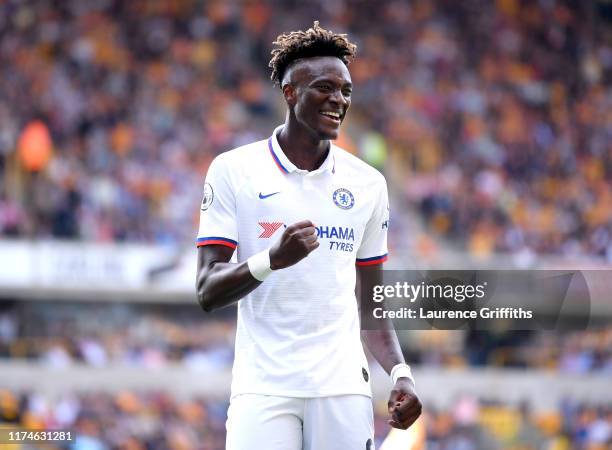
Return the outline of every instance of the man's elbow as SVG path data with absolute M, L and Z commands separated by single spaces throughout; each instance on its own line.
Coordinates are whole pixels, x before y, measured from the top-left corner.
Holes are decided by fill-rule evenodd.
M 196 290 L 198 303 L 203 311 L 207 312 L 207 313 L 211 312 L 215 309 L 214 304 L 211 300 L 212 300 L 211 296 L 206 292 L 205 288 L 205 284 L 203 280 L 197 280 Z
M 204 312 L 209 313 L 213 311 L 215 309 L 212 304 L 208 303 L 203 299 L 199 297 L 198 300 L 199 304 L 201 308 Z

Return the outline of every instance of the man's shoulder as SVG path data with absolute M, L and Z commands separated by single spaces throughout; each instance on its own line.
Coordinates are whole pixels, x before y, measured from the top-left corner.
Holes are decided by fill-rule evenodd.
M 368 181 L 373 182 L 387 184 L 384 176 L 380 171 L 366 163 L 358 157 L 336 145 L 334 145 L 334 154 L 337 160 L 338 166 L 338 170 L 343 171 L 347 171 L 351 177 L 359 177 Z

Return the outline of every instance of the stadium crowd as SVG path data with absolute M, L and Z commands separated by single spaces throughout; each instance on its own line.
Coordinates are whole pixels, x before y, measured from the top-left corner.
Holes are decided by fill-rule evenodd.
M 46 449 L 95 450 L 220 450 L 224 448 L 227 403 L 205 398 L 179 398 L 165 392 L 72 393 L 50 398 L 36 391 L 19 393 L 0 389 L 0 427 L 13 426 L 28 429 L 60 429 L 73 432 L 73 442 L 45 445 Z M 465 396 L 457 399 L 449 409 L 437 410 L 428 407 L 424 417 L 425 439 L 413 450 L 545 450 L 607 450 L 612 442 L 612 409 L 565 400 L 556 411 L 530 413 L 526 406 L 506 405 Z M 378 449 L 390 430 L 386 420 L 386 405 L 380 404 L 376 409 L 376 445 Z
M 230 369 L 233 359 L 233 344 L 235 333 L 235 318 L 214 320 L 207 320 L 196 306 L 166 305 L 157 309 L 139 307 L 135 305 L 59 305 L 50 303 L 7 312 L 0 312 L 0 358 L 37 360 L 51 367 L 60 368 L 76 364 L 84 364 L 94 367 L 117 366 L 130 366 L 151 369 L 177 363 L 182 364 L 188 369 L 200 372 Z
M 21 304 L 0 310 L 0 359 L 21 359 L 38 360 L 52 367 L 64 367 L 75 364 L 84 364 L 96 367 L 122 365 L 149 368 L 161 367 L 172 364 L 182 364 L 187 368 L 198 372 L 230 370 L 233 359 L 233 341 L 235 334 L 235 318 L 229 313 L 226 318 L 210 319 L 198 310 L 197 306 L 169 304 L 155 307 L 138 305 L 76 304 L 35 303 L 25 306 Z M 530 368 L 575 374 L 596 373 L 612 373 L 612 325 L 585 331 L 562 332 L 510 331 L 503 332 L 427 331 L 404 332 L 400 334 L 407 358 L 411 363 L 426 367 L 479 367 Z
M 113 395 L 104 393 L 68 394 L 52 400 L 36 392 L 22 393 L 0 390 L 0 426 L 9 424 L 27 429 L 59 429 L 72 432 L 72 442 L 49 443 L 43 448 L 50 449 L 95 450 L 189 450 L 217 450 L 225 448 L 225 426 L 227 403 L 199 398 L 180 399 L 162 392 L 140 393 L 125 391 Z
M 215 154 L 264 136 L 281 120 L 282 101 L 268 81 L 267 63 L 272 40 L 279 32 L 309 25 L 315 17 L 334 31 L 346 31 L 359 45 L 358 58 L 350 68 L 356 88 L 342 144 L 387 172 L 400 195 L 395 198 L 421 212 L 429 235 L 445 237 L 477 256 L 499 251 L 599 256 L 612 261 L 612 26 L 612 14 L 605 2 L 445 0 L 359 2 L 359 8 L 344 0 L 303 2 L 272 0 L 237 2 L 181 0 L 7 1 L 0 8 L 0 181 L 0 236 L 51 237 L 99 241 L 137 241 L 185 244 L 193 240 L 204 172 Z
M 425 448 L 429 450 L 497 450 L 541 450 L 550 449 L 603 450 L 609 447 L 612 437 L 612 411 L 608 408 L 582 404 L 568 400 L 562 402 L 557 411 L 533 413 L 526 404 L 520 405 L 506 405 L 475 398 L 470 396 L 465 396 L 456 400 L 450 410 L 430 411 L 426 417 L 427 431 Z

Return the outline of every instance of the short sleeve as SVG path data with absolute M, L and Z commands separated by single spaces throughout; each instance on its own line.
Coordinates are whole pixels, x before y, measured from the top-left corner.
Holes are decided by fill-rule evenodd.
M 373 210 L 372 215 L 366 225 L 363 238 L 360 246 L 357 252 L 356 265 L 361 266 L 380 264 L 387 260 L 387 234 L 389 223 L 389 206 L 386 182 L 384 180 L 380 183 Z
M 235 249 L 238 244 L 235 195 L 226 161 L 222 158 L 218 157 L 213 160 L 210 166 L 205 179 L 203 197 L 200 209 L 200 221 L 197 239 L 197 246 L 212 245 L 223 245 Z

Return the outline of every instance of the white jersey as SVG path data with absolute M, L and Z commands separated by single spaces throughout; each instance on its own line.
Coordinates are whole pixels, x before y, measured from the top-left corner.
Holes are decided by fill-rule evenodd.
M 197 246 L 216 244 L 237 248 L 237 261 L 241 262 L 269 247 L 280 238 L 286 226 L 307 219 L 315 224 L 320 246 L 297 264 L 274 272 L 258 287 L 239 302 L 232 387 L 232 397 L 244 393 L 297 397 L 316 397 L 349 394 L 371 395 L 367 363 L 361 342 L 358 309 L 355 293 L 356 273 L 355 266 L 383 263 L 387 256 L 388 199 L 385 179 L 380 173 L 349 153 L 333 145 L 321 168 L 308 172 L 293 165 L 280 148 L 276 137 L 282 126 L 277 128 L 269 139 L 246 145 L 219 155 L 211 164 L 206 177 Z

